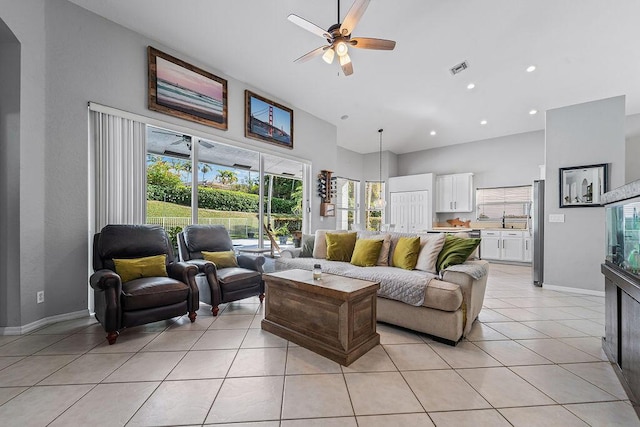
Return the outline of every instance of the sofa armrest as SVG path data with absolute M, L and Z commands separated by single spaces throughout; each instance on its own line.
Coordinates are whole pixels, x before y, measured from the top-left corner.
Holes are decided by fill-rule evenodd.
M 302 251 L 302 248 L 291 248 L 289 249 L 285 249 L 280 252 L 281 257 L 286 258 L 299 258 Z
M 447 282 L 456 284 L 460 286 L 463 296 L 463 302 L 466 318 L 463 333 L 463 338 L 470 331 L 473 323 L 477 317 L 482 307 L 486 288 L 486 284 L 488 276 L 489 263 L 484 260 L 476 260 L 472 261 L 467 261 L 465 264 L 475 265 L 483 269 L 488 273 L 476 279 L 469 274 L 461 271 L 449 270 L 445 269 L 442 273 L 442 280 Z

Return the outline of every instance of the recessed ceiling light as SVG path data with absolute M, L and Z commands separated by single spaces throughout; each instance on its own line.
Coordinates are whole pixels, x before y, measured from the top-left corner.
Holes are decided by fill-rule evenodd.
M 530 73 L 536 70 L 536 67 L 533 65 L 529 65 L 531 66 L 527 67 L 526 71 Z
M 475 88 L 475 84 L 474 83 L 470 83 L 467 85 L 467 89 L 471 90 L 471 89 Z
M 530 116 L 531 115 L 533 115 L 537 114 L 538 111 L 535 109 L 533 109 L 529 111 Z
M 431 136 L 435 136 L 436 135 L 436 131 L 434 130 L 433 129 L 430 133 Z
M 341 120 L 345 120 L 349 118 L 349 116 L 347 115 L 342 115 L 341 118 Z
M 487 124 L 487 120 L 481 120 L 480 123 L 481 125 L 485 125 Z

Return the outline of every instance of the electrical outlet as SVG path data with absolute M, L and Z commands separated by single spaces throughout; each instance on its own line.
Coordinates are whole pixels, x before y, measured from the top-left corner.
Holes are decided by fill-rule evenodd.
M 37 303 L 39 304 L 44 302 L 44 291 L 38 291 L 37 294 Z

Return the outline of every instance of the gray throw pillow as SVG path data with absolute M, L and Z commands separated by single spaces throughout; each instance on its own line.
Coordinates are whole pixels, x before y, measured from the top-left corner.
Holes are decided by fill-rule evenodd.
M 313 257 L 313 250 L 315 242 L 315 234 L 303 234 L 302 236 L 300 257 Z

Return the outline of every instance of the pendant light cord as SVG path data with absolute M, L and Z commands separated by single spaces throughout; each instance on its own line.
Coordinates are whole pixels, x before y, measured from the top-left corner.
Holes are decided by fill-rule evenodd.
M 378 131 L 380 135 L 379 140 L 379 183 L 381 189 L 382 179 L 382 135 L 383 129 L 379 129 Z

